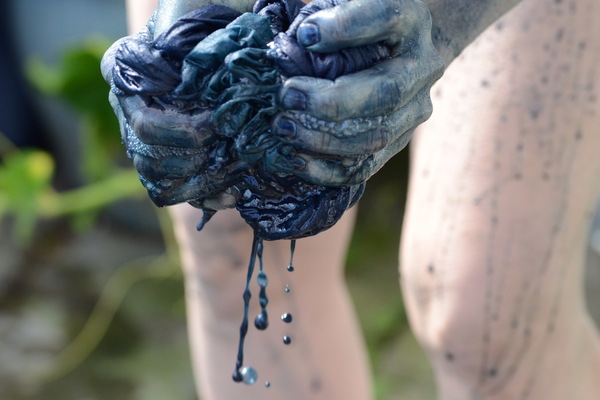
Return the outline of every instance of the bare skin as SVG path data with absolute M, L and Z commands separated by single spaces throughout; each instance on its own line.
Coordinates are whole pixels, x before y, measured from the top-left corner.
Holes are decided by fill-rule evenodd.
M 440 399 L 514 399 L 600 399 L 600 344 L 596 330 L 588 315 L 581 295 L 585 239 L 600 187 L 599 129 L 600 119 L 600 41 L 596 40 L 600 18 L 600 3 L 593 1 L 568 2 L 535 0 L 525 2 L 480 37 L 451 67 L 433 93 L 435 115 L 416 133 L 409 200 L 402 243 L 402 285 L 414 332 L 428 351 L 436 372 Z

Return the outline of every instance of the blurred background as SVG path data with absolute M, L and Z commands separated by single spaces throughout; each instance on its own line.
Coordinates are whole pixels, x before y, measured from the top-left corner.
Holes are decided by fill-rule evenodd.
M 108 87 L 100 76 L 99 61 L 109 44 L 126 34 L 124 0 L 3 0 L 0 9 L 0 400 L 92 400 L 115 399 L 148 400 L 191 400 L 196 398 L 188 353 L 182 276 L 167 214 L 152 206 L 125 156 L 114 115 L 107 102 Z M 408 151 L 402 152 L 371 180 L 360 205 L 358 225 L 348 258 L 347 277 L 369 347 L 379 399 L 427 400 L 435 398 L 431 374 L 423 354 L 409 331 L 397 283 L 397 255 L 406 186 Z M 600 218 L 596 217 L 596 229 L 590 237 L 587 280 L 588 301 L 596 320 L 600 322 Z

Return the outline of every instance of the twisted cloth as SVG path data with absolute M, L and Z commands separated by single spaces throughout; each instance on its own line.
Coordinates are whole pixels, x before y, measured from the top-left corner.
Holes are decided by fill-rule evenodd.
M 140 179 L 157 205 L 162 206 L 185 201 L 204 210 L 204 217 L 199 227 L 203 226 L 216 211 L 207 200 L 225 194 L 235 199 L 235 207 L 260 238 L 268 240 L 293 239 L 314 235 L 334 225 L 348 208 L 355 204 L 364 191 L 364 184 L 344 187 L 325 187 L 312 184 L 299 178 L 284 168 L 273 168 L 277 163 L 271 161 L 294 154 L 296 149 L 280 141 L 270 130 L 271 119 L 281 110 L 276 96 L 286 78 L 296 76 L 307 76 L 330 79 L 364 69 L 390 57 L 390 49 L 382 44 L 363 46 L 326 54 L 314 53 L 306 50 L 295 41 L 297 28 L 307 16 L 319 10 L 337 5 L 342 0 L 317 0 L 306 6 L 298 0 L 258 0 L 252 13 L 240 13 L 224 6 L 212 5 L 198 9 L 180 18 L 164 34 L 154 37 L 152 22 L 145 33 L 123 39 L 109 51 L 114 60 L 110 82 L 112 91 L 120 101 L 135 96 L 144 100 L 144 106 L 179 118 L 189 116 L 189 123 L 194 125 L 196 140 L 203 144 L 198 148 L 190 149 L 179 143 L 180 138 L 164 130 L 165 141 L 148 144 L 133 127 L 137 125 L 125 116 L 118 105 L 115 110 L 121 120 L 122 136 L 130 158 L 141 157 L 153 160 L 197 158 L 199 167 L 183 178 L 169 179 L 157 177 L 150 171 L 140 171 Z M 187 197 L 181 194 L 181 185 L 194 188 Z

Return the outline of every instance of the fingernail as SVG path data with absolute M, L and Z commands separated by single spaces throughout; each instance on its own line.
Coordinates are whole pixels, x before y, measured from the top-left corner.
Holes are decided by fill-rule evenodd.
M 313 45 L 321 41 L 320 32 L 318 26 L 312 23 L 304 23 L 299 26 L 297 33 L 297 40 L 302 46 L 307 47 Z
M 286 118 L 281 117 L 276 120 L 275 126 L 275 134 L 282 137 L 286 138 L 291 139 L 295 138 L 296 134 L 296 124 L 292 121 Z
M 290 110 L 305 111 L 307 107 L 307 100 L 305 95 L 301 92 L 295 89 L 288 89 L 284 96 L 282 100 L 283 108 Z
M 298 157 L 295 158 L 291 160 L 291 164 L 294 170 L 299 171 L 306 169 L 307 164 L 306 161 Z

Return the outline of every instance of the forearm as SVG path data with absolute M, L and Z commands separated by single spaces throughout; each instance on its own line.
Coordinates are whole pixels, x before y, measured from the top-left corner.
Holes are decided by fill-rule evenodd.
M 432 36 L 434 44 L 448 65 L 481 33 L 488 27 L 517 4 L 521 0 L 423 0 L 429 8 L 433 19 Z

